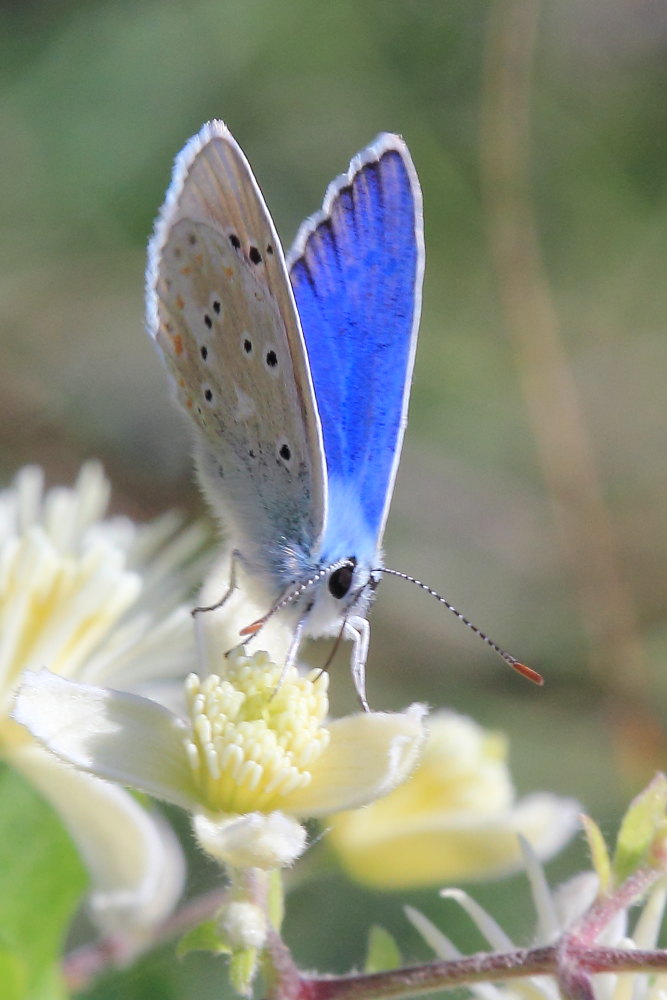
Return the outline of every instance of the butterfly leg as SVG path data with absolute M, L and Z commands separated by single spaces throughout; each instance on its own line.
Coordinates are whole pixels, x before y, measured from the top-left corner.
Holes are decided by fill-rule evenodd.
M 305 625 L 307 619 L 307 615 L 304 616 L 298 620 L 295 626 L 294 631 L 287 653 L 279 682 L 280 687 L 288 671 L 295 663 L 303 634 Z
M 272 697 L 280 690 L 287 673 L 294 664 L 302 636 L 307 616 L 301 618 L 296 624 L 294 634 L 290 643 L 281 672 L 278 682 L 274 690 Z
M 200 613 L 212 611 L 222 608 L 237 588 L 237 561 L 244 562 L 243 557 L 240 551 L 235 549 L 231 552 L 230 567 L 230 572 L 228 588 L 220 600 L 211 605 L 205 606 L 198 606 L 192 609 L 191 614 L 195 616 Z
M 353 680 L 359 700 L 364 711 L 370 711 L 366 695 L 365 682 L 365 667 L 368 653 L 370 637 L 370 625 L 366 619 L 359 616 L 347 619 L 344 628 L 345 637 L 353 641 L 351 667 Z

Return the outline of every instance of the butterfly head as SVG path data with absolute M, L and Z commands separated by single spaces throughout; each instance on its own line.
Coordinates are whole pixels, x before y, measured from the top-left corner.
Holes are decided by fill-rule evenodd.
M 302 581 L 289 586 L 278 601 L 272 606 L 265 616 L 243 629 L 242 635 L 255 634 L 268 619 L 290 607 L 295 617 L 302 621 L 305 634 L 316 637 L 336 634 L 349 618 L 361 616 L 365 617 L 380 579 L 378 572 L 370 569 L 370 564 L 361 564 L 354 555 L 322 566 Z
M 357 563 L 356 557 L 352 557 L 349 561 L 340 566 L 331 572 L 327 579 L 326 585 L 330 595 L 335 599 L 340 600 L 344 599 L 349 593 L 352 587 L 354 580 L 354 574 Z
M 380 578 L 370 570 L 372 563 L 352 556 L 330 563 L 321 569 L 322 577 L 311 590 L 309 617 L 307 629 L 312 635 L 324 635 L 336 633 L 341 625 L 347 618 L 360 616 L 365 618 Z
M 317 627 L 319 616 L 321 619 L 322 635 L 337 628 L 341 622 L 350 617 L 360 616 L 365 617 L 380 579 L 378 575 L 374 575 L 368 563 L 359 561 L 354 555 L 340 563 L 329 566 L 324 581 L 324 586 L 320 588 L 313 605 L 313 629 Z

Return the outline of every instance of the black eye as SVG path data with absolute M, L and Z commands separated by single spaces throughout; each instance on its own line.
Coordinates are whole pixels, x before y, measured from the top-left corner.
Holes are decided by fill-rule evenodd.
M 336 599 L 340 599 L 346 596 L 352 584 L 356 560 L 350 562 L 335 570 L 328 579 L 328 588 L 331 595 Z

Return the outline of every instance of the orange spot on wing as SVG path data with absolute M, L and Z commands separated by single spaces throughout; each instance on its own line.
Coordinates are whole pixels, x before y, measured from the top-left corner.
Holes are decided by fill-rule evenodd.
M 172 338 L 175 354 L 178 356 L 183 353 L 183 343 L 182 338 L 180 334 L 175 334 Z
M 180 273 L 184 276 L 189 276 L 192 272 L 192 267 L 190 266 L 186 266 L 180 269 Z
M 186 408 L 191 409 L 193 405 L 193 401 L 191 397 L 187 397 L 186 402 Z
M 201 267 L 203 263 L 203 255 L 200 253 L 195 255 L 194 259 L 197 266 Z
M 176 306 L 181 310 L 184 309 L 185 303 L 182 297 L 183 296 L 177 295 L 175 301 Z
M 223 270 L 225 271 L 224 272 L 226 277 L 231 280 L 234 274 L 234 272 L 233 268 L 229 267 L 228 267 Z

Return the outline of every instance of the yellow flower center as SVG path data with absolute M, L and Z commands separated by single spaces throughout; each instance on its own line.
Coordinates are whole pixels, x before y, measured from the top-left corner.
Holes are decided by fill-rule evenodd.
M 228 813 L 270 812 L 280 808 L 285 796 L 311 783 L 310 767 L 328 745 L 330 732 L 322 725 L 328 710 L 328 675 L 314 670 L 306 677 L 300 676 L 294 667 L 286 672 L 270 661 L 266 653 L 260 652 L 251 657 L 232 652 L 224 676 L 210 675 L 201 681 L 195 673 L 188 676 L 185 686 L 191 729 L 186 748 L 195 780 L 210 810 Z

